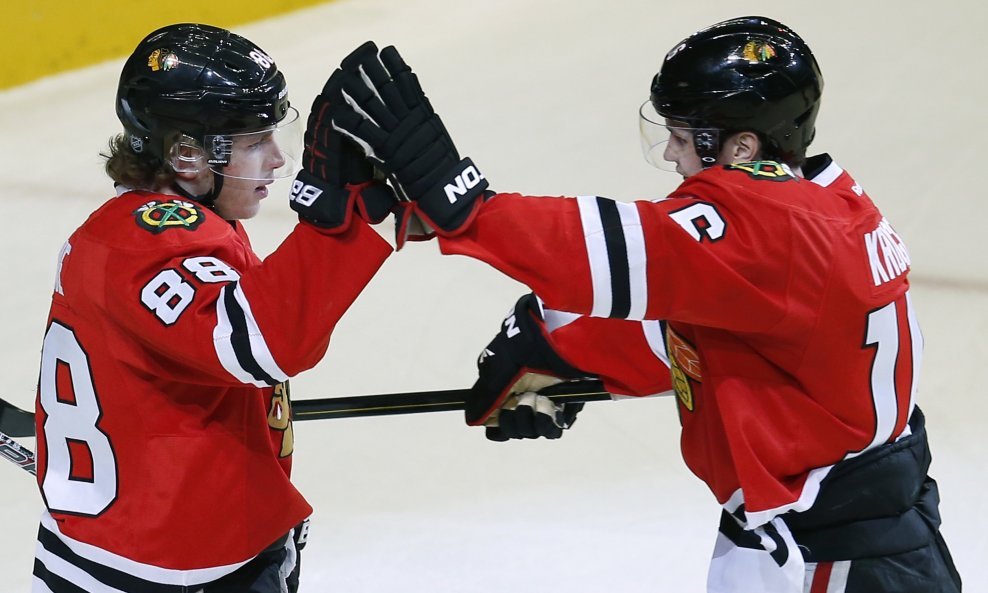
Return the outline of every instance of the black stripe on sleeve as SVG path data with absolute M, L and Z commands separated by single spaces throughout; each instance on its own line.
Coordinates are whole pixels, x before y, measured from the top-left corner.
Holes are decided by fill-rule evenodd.
M 52 532 L 42 526 L 39 530 L 38 540 L 47 551 L 91 576 L 96 580 L 110 587 L 129 593 L 183 593 L 185 586 L 155 583 L 84 558 L 76 554 Z M 35 559 L 34 575 L 46 583 L 53 593 L 85 593 L 85 590 L 62 577 L 51 572 L 40 560 Z
M 610 270 L 612 301 L 612 306 L 609 317 L 618 318 L 626 318 L 630 313 L 631 300 L 630 291 L 630 271 L 628 261 L 627 246 L 623 229 L 616 202 L 600 197 L 596 198 L 601 220 Z
M 246 321 L 246 315 L 236 298 L 234 293 L 239 284 L 234 282 L 227 285 L 224 290 L 224 303 L 229 321 L 232 328 L 230 339 L 235 355 L 241 367 L 257 380 L 272 386 L 281 382 L 276 380 L 263 370 L 256 360 L 251 349 L 248 325 Z

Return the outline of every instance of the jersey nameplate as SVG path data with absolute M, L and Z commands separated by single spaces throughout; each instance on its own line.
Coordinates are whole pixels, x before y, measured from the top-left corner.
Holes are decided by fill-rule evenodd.
M 151 201 L 136 209 L 134 213 L 138 226 L 155 234 L 159 233 L 172 228 L 183 228 L 190 231 L 194 230 L 205 220 L 205 213 L 196 205 L 190 202 L 174 199 L 163 201 Z
M 777 181 L 786 181 L 797 178 L 791 170 L 788 165 L 772 161 L 757 161 L 725 165 L 725 169 L 730 170 L 735 170 L 743 172 L 755 179 Z

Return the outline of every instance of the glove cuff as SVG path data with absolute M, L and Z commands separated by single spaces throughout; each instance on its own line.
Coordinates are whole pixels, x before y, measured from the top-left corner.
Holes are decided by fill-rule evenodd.
M 502 325 L 501 331 L 485 349 L 478 362 L 479 377 L 471 389 L 471 394 L 465 403 L 465 419 L 468 425 L 483 424 L 502 404 L 518 381 L 528 372 L 566 379 L 586 377 L 590 374 L 572 366 L 555 351 L 546 334 L 537 298 L 530 292 L 518 300 L 511 315 Z
M 416 213 L 416 209 L 413 202 L 399 202 L 396 208 L 396 219 L 395 230 L 396 250 L 400 251 L 407 241 L 426 241 L 432 239 L 436 234 L 433 228 L 429 227 Z
M 346 184 L 345 189 L 350 193 L 349 200 L 353 202 L 358 216 L 370 224 L 378 224 L 382 222 L 395 210 L 397 203 L 391 188 L 379 181 L 374 180 L 357 184 Z
M 346 188 L 334 186 L 302 168 L 297 175 L 293 183 L 289 199 L 292 210 L 296 211 L 301 219 L 333 233 L 344 232 L 350 224 L 353 210 L 352 202 L 356 193 Z
M 441 236 L 448 237 L 462 233 L 472 221 L 489 185 L 486 179 L 470 158 L 464 158 L 447 172 L 435 185 L 415 201 L 420 214 Z

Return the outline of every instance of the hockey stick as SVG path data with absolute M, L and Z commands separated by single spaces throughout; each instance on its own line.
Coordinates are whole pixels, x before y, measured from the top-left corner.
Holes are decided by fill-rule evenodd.
M 34 453 L 17 442 L 11 437 L 31 437 L 35 436 L 34 414 L 19 408 L 0 398 L 0 455 L 32 474 L 36 474 L 36 470 Z
M 9 437 L 31 437 L 35 435 L 34 420 L 34 414 L 30 412 L 23 410 L 9 403 L 0 398 L 0 433 L 4 433 Z
M 4 433 L 0 432 L 0 454 L 26 471 L 32 474 L 36 474 L 36 470 L 34 453 L 22 446 Z
M 293 420 L 299 421 L 325 419 L 463 410 L 470 389 L 455 389 L 451 390 L 414 392 L 315 399 L 292 400 Z M 597 380 L 579 380 L 561 383 L 547 387 L 539 392 L 558 403 L 571 403 L 606 400 L 611 399 L 611 394 L 604 390 L 602 383 Z
M 413 392 L 295 400 L 292 403 L 294 421 L 340 418 L 463 410 L 470 389 Z M 539 392 L 558 403 L 598 401 L 612 398 L 598 380 L 579 380 L 555 384 Z M 4 433 L 9 437 L 34 437 L 34 415 L 0 399 L 0 433 Z
M 293 420 L 297 421 L 463 410 L 470 389 L 398 393 L 299 400 L 292 401 Z M 34 453 L 12 440 L 11 436 L 24 437 L 35 436 L 33 414 L 0 399 L 0 454 L 32 474 L 36 473 Z M 558 403 L 571 403 L 608 400 L 612 397 L 598 380 L 579 380 L 552 385 L 538 392 Z

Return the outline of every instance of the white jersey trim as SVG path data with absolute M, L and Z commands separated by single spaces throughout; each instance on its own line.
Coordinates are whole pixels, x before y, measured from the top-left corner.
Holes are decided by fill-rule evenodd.
M 905 294 L 907 312 L 912 351 L 912 372 L 913 372 L 909 406 L 907 410 L 907 419 L 911 419 L 916 402 L 916 398 L 918 390 L 924 347 L 924 338 L 918 322 L 917 315 L 911 299 L 910 291 L 907 290 Z M 908 421 L 905 428 L 909 430 Z
M 647 255 L 642 225 L 637 205 L 633 203 L 616 203 L 622 224 L 626 245 L 629 274 L 630 301 L 631 305 L 626 318 L 637 320 L 644 319 L 648 302 L 647 263 Z
M 547 308 L 543 308 L 543 313 L 545 326 L 548 332 L 551 333 L 579 319 L 581 315 Z
M 45 565 L 47 571 L 67 581 L 89 593 L 128 593 L 104 584 L 82 569 L 49 552 L 41 543 L 37 541 L 35 558 Z M 43 581 L 36 578 L 34 582 L 39 583 L 43 586 L 42 591 L 51 591 Z
M 776 517 L 790 511 L 801 512 L 809 509 L 815 502 L 820 490 L 820 486 L 823 480 L 835 466 L 831 465 L 809 471 L 801 490 L 799 498 L 794 502 L 771 509 L 755 512 L 745 509 L 745 517 L 746 529 L 752 529 L 770 522 Z M 739 488 L 723 506 L 728 512 L 733 514 L 744 501 L 743 492 Z
M 582 223 L 590 268 L 593 293 L 593 304 L 590 315 L 596 317 L 607 317 L 612 308 L 611 277 L 606 243 L 599 211 L 596 204 L 596 196 L 578 196 L 577 200 Z
M 827 167 L 817 175 L 810 179 L 812 182 L 823 187 L 827 187 L 839 178 L 845 171 L 832 160 Z
M 669 360 L 668 354 L 664 337 L 665 332 L 662 321 L 656 320 L 647 320 L 641 322 L 644 335 L 647 342 L 653 354 L 667 367 L 671 366 Z
M 248 562 L 250 559 L 238 563 L 208 568 L 187 570 L 169 569 L 137 562 L 92 545 L 75 540 L 60 532 L 58 524 L 48 512 L 42 512 L 41 525 L 53 533 L 75 554 L 93 562 L 145 580 L 166 585 L 186 586 L 210 582 L 234 571 Z M 79 584 L 75 579 L 60 572 L 46 561 L 46 567 L 52 572 L 75 583 Z M 43 548 L 39 541 L 38 546 L 39 559 L 43 553 L 47 559 L 57 558 Z M 102 590 L 83 587 L 88 591 L 118 591 L 104 585 Z M 69 567 L 79 570 L 76 566 Z
M 259 387 L 269 386 L 285 381 L 289 378 L 276 363 L 268 347 L 240 285 L 238 281 L 223 287 L 217 300 L 217 324 L 213 331 L 214 348 L 223 367 L 239 381 Z M 238 352 L 233 341 L 234 329 L 231 318 L 241 319 L 246 326 L 249 346 L 246 350 L 242 349 Z M 245 356 L 253 359 L 267 377 L 259 377 L 246 368 L 240 359 Z M 232 287 L 232 304 L 226 291 Z

